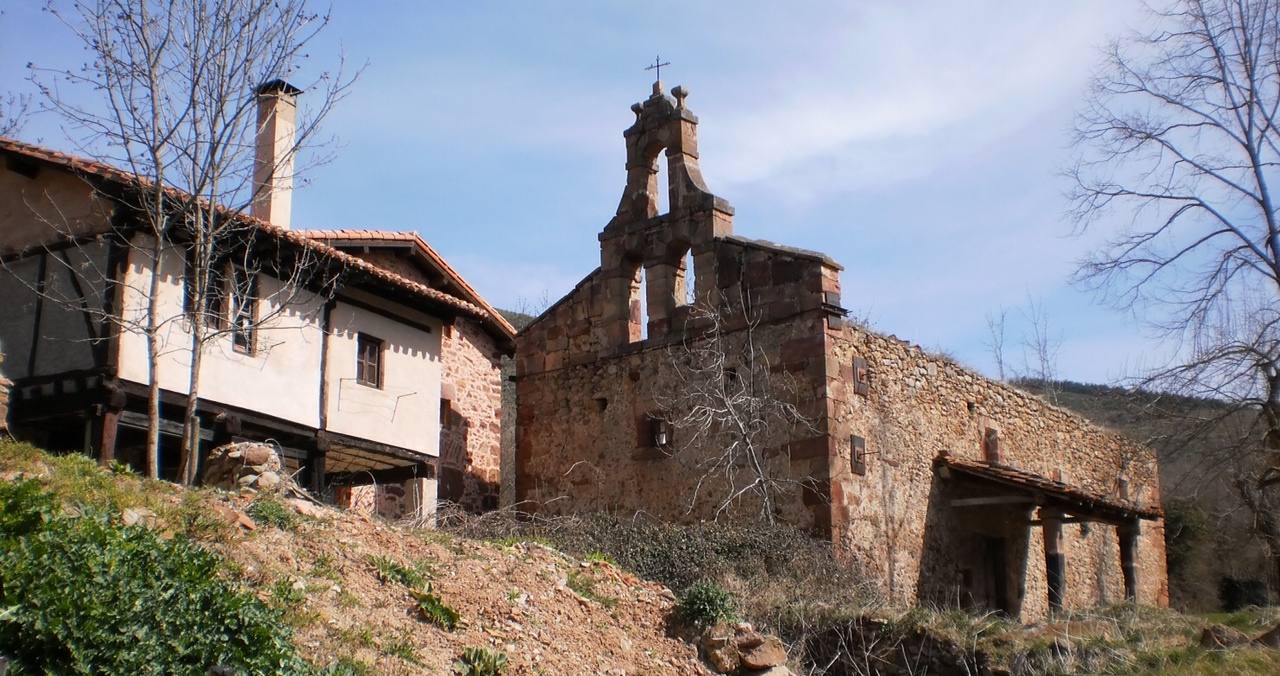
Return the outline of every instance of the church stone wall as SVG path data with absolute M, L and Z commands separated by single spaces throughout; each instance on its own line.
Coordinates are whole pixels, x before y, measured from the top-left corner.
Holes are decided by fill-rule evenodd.
M 708 192 L 697 167 L 695 122 L 678 88 L 673 102 L 656 85 L 653 97 L 633 107 L 638 120 L 627 132 L 627 184 L 617 214 L 600 233 L 601 266 L 517 336 L 516 500 L 523 510 L 550 512 L 620 510 L 688 521 L 716 517 L 724 481 L 701 485 L 700 500 L 693 500 L 706 460 L 722 450 L 713 437 L 689 444 L 690 431 L 676 423 L 669 448 L 653 448 L 646 422 L 655 416 L 679 420 L 680 393 L 688 389 L 676 364 L 716 326 L 682 301 L 692 285 L 698 306 L 718 309 L 730 362 L 748 337 L 757 347 L 778 395 L 796 407 L 808 424 L 771 427 L 763 441 L 772 472 L 808 486 L 783 496 L 776 515 L 832 541 L 837 553 L 859 565 L 895 601 L 1003 607 L 1027 620 L 1043 616 L 1049 606 L 1046 555 L 1032 492 L 947 474 L 935 468 L 940 454 L 983 461 L 998 446 L 998 466 L 1012 466 L 1084 491 L 1149 507 L 1158 505 L 1159 490 L 1154 453 L 1056 407 L 897 340 L 851 325 L 843 316 L 838 264 L 819 254 L 733 236 L 731 206 Z M 1084 607 L 1125 598 L 1117 526 L 1096 521 L 1063 525 L 1065 607 Z M 1136 556 L 1138 602 L 1167 604 L 1162 522 L 1141 521 Z M 666 149 L 671 213 L 656 214 L 656 157 Z M 757 517 L 757 505 L 748 501 L 732 510 L 733 516 Z
M 602 510 L 647 513 L 677 520 L 711 519 L 722 502 L 727 484 L 721 480 L 703 481 L 708 457 L 718 440 L 703 438 L 694 442 L 694 429 L 675 422 L 669 449 L 654 448 L 651 443 L 651 421 L 667 418 L 689 387 L 676 363 L 689 357 L 688 345 L 711 328 L 683 306 L 665 326 L 651 319 L 648 338 L 608 348 L 591 340 L 593 323 L 606 315 L 602 276 L 596 272 L 520 336 L 517 342 L 517 496 L 521 509 L 554 512 Z M 809 491 L 793 486 L 776 507 L 779 516 L 826 536 L 830 511 L 824 502 L 828 443 L 822 429 L 824 358 L 820 299 L 824 265 L 805 254 L 786 253 L 758 244 L 720 238 L 706 249 L 713 254 L 697 274 L 725 298 L 734 293 L 753 300 L 746 312 L 729 311 L 722 329 L 728 357 L 740 368 L 748 336 L 761 349 L 758 370 L 769 378 L 778 400 L 798 404 L 805 419 L 789 425 L 780 424 L 759 439 L 775 474 L 813 485 Z M 733 514 L 758 515 L 759 503 L 749 499 L 733 506 Z M 744 325 L 746 315 L 754 320 L 750 330 Z

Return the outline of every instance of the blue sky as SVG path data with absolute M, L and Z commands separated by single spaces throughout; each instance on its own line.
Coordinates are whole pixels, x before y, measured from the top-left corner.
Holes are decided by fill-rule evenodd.
M 778 3 L 774 2 L 335 2 L 331 26 L 311 51 L 314 70 L 330 67 L 336 53 L 366 67 L 349 95 L 326 121 L 325 129 L 341 141 L 333 161 L 312 171 L 294 199 L 294 227 L 416 229 L 497 306 L 514 307 L 558 298 L 598 263 L 597 233 L 614 213 L 624 183 L 622 130 L 634 119 L 628 107 L 648 95 L 652 74 L 642 69 L 658 53 L 673 64 L 662 72 L 668 90 L 679 83 L 692 91 L 688 104 L 700 118 L 701 167 L 711 189 L 735 205 L 738 234 L 824 251 L 843 264 L 843 303 L 884 330 L 991 373 L 985 316 L 1010 307 L 1010 344 L 1025 331 L 1018 310 L 1029 298 L 1041 299 L 1061 344 L 1059 374 L 1075 380 L 1109 381 L 1132 371 L 1154 347 L 1131 317 L 1097 305 L 1088 293 L 1067 283 L 1075 262 L 1100 236 L 1071 237 L 1058 171 L 1068 163 L 1070 121 L 1107 40 L 1146 20 L 1139 4 L 1116 0 L 1061 3 L 947 2 Z M 26 63 L 69 64 L 81 58 L 59 24 L 26 2 L 7 3 L 0 21 L 0 76 L 11 90 L 26 91 Z M 20 135 L 60 149 L 73 147 L 53 118 L 34 116 Z

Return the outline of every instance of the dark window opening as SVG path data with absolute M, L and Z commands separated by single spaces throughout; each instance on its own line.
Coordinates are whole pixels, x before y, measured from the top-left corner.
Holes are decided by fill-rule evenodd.
M 6 159 L 6 165 L 8 169 L 26 178 L 32 179 L 36 178 L 39 172 L 39 165 L 34 161 L 26 158 L 10 155 Z
M 214 330 L 223 328 L 227 303 L 227 276 L 223 267 L 215 267 L 210 271 L 204 296 L 201 302 L 197 301 L 198 292 L 192 264 L 188 262 L 183 282 L 183 304 L 184 312 L 192 321 L 202 319 L 207 327 Z
M 230 328 L 232 333 L 233 347 L 237 352 L 252 355 L 256 350 L 257 305 L 257 279 L 255 274 L 238 267 L 232 269 L 230 295 Z
M 866 443 L 864 438 L 853 434 L 851 437 L 851 471 L 855 474 L 864 475 L 866 471 Z
M 381 389 L 383 384 L 382 371 L 382 363 L 383 341 L 360 332 L 357 336 L 357 366 L 356 381 L 360 384 Z M 448 406 L 448 400 L 442 400 L 442 410 Z
M 640 419 L 638 427 L 639 436 L 637 445 L 643 448 L 652 448 L 668 450 L 672 447 L 674 427 L 670 421 L 660 418 L 659 414 L 651 413 L 645 415 Z
M 603 412 L 607 410 L 609 403 L 607 398 L 603 397 L 599 397 L 594 399 L 597 406 L 598 411 Z

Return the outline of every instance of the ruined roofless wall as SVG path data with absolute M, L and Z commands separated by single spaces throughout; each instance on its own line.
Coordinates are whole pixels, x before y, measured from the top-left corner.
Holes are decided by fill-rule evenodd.
M 1094 425 L 1035 396 L 991 380 L 908 344 L 851 325 L 827 330 L 828 352 L 836 375 L 828 378 L 833 448 L 831 504 L 839 549 L 879 573 L 887 591 L 899 598 L 954 602 L 977 590 L 981 563 L 973 535 L 1007 538 L 1010 547 L 1009 588 L 1012 604 L 1025 620 L 1042 617 L 1048 610 L 1042 529 L 1027 526 L 1032 512 L 1008 506 L 948 508 L 950 500 L 963 494 L 939 479 L 931 461 L 941 452 L 976 460 L 984 459 L 983 436 L 987 428 L 997 430 L 1001 462 L 1111 498 L 1130 500 L 1144 506 L 1159 506 L 1159 486 L 1155 454 L 1150 449 Z M 1066 561 L 1066 606 L 1080 608 L 1124 600 L 1116 527 L 1097 522 L 1063 526 Z M 1142 521 L 1138 547 L 1138 602 L 1167 606 L 1163 521 Z M 865 359 L 870 376 L 865 397 L 852 386 L 854 357 Z M 853 473 L 851 436 L 865 438 L 865 474 Z

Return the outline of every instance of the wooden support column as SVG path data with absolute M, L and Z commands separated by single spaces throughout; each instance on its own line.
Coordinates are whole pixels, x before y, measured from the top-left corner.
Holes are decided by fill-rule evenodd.
M 1062 512 L 1054 509 L 1040 508 L 1040 518 L 1042 525 L 1047 579 L 1049 608 L 1051 612 L 1062 610 L 1065 590 L 1065 555 L 1063 551 L 1062 524 Z
M 99 464 L 104 467 L 110 466 L 115 458 L 115 450 L 120 414 L 120 409 L 110 407 L 106 407 L 100 419 L 101 430 L 100 435 L 100 445 L 98 457 Z
M 116 442 L 121 414 L 128 402 L 127 396 L 118 386 L 118 382 L 114 380 L 109 380 L 105 383 L 106 395 L 106 402 L 101 406 L 100 426 L 98 432 L 99 449 L 98 460 L 100 465 L 104 467 L 110 466 L 115 459 Z
M 323 494 L 325 485 L 326 459 L 327 451 L 318 449 L 312 452 L 309 461 L 311 475 L 310 478 L 310 491 L 319 500 Z
M 1140 523 L 1135 519 L 1117 527 L 1117 533 L 1119 542 L 1121 566 L 1123 578 L 1125 597 L 1127 601 L 1136 602 L 1137 594 L 1137 545 L 1140 532 Z

